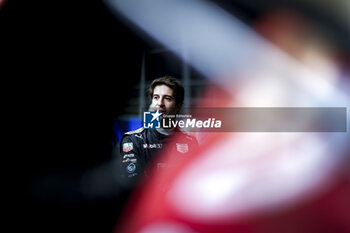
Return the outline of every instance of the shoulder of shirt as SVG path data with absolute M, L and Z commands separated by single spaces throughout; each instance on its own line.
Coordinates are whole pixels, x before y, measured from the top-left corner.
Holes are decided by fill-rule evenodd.
M 145 130 L 142 126 L 141 128 L 131 131 L 124 133 L 126 135 L 131 135 L 139 133 L 141 133 Z
M 187 133 L 183 131 L 179 130 L 178 132 L 179 132 L 185 136 L 185 138 L 186 138 L 192 141 L 197 141 L 195 136 L 190 135 Z

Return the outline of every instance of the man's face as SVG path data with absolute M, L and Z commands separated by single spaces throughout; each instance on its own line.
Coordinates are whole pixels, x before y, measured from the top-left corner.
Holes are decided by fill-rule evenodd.
M 167 86 L 165 85 L 159 85 L 155 87 L 153 92 L 151 108 L 155 111 L 159 110 L 160 113 L 168 115 L 173 115 L 177 113 L 180 107 L 176 103 L 176 101 L 173 95 L 173 90 Z

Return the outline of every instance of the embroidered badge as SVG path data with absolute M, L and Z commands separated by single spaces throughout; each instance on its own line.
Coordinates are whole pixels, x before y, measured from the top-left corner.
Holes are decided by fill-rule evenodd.
M 128 152 L 132 150 L 133 148 L 133 143 L 124 143 L 123 146 L 123 150 L 124 152 Z
M 136 169 L 136 165 L 134 163 L 130 163 L 126 168 L 127 172 L 129 173 L 133 173 Z
M 188 146 L 188 144 L 184 144 L 176 143 L 176 147 L 178 152 L 183 153 L 183 154 L 188 152 L 189 151 Z

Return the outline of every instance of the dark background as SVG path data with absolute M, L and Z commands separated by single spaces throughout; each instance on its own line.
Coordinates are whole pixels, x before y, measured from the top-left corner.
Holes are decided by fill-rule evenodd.
M 39 232 L 111 232 L 122 208 L 128 193 L 117 189 L 115 194 L 107 197 L 88 197 L 81 192 L 80 183 L 84 175 L 89 171 L 111 160 L 114 143 L 113 121 L 125 105 L 126 100 L 130 97 L 128 90 L 139 80 L 140 74 L 142 51 L 148 46 L 113 16 L 101 1 L 8 1 L 0 10 L 1 56 L 3 61 L 1 72 L 5 94 L 4 102 L 8 108 L 5 112 L 11 120 L 5 123 L 10 126 L 9 138 L 14 139 L 7 156 L 12 160 L 10 170 L 6 175 L 11 184 L 5 191 L 11 196 L 10 208 L 14 221 L 9 228 L 14 231 Z

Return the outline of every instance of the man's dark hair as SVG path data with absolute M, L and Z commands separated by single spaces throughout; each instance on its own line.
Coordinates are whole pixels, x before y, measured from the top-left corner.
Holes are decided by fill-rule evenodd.
M 184 88 L 180 82 L 180 81 L 171 76 L 164 76 L 153 80 L 148 90 L 148 94 L 152 100 L 153 96 L 154 88 L 159 85 L 165 85 L 172 89 L 173 90 L 173 94 L 176 102 L 176 105 L 182 105 L 184 100 Z

